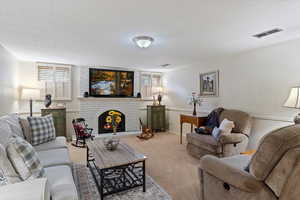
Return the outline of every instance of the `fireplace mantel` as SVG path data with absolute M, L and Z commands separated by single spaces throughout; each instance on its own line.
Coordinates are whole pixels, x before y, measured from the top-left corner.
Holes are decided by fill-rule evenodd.
M 76 98 L 80 100 L 81 101 L 137 101 L 141 102 L 142 101 L 146 101 L 141 99 L 140 98 L 130 97 L 120 97 L 116 98 L 108 97 L 78 97 Z

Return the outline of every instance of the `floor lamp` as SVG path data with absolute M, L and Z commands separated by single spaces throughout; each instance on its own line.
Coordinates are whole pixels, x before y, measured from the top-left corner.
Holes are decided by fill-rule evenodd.
M 30 115 L 31 117 L 33 113 L 32 110 L 32 106 L 33 100 L 36 100 L 40 99 L 40 91 L 39 89 L 31 88 L 23 88 L 22 91 L 21 99 L 25 100 L 29 100 L 30 106 Z

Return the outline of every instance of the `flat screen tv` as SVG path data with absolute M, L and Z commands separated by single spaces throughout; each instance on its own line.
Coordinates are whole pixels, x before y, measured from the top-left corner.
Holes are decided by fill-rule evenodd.
M 134 72 L 132 71 L 124 71 L 112 70 L 102 69 L 90 68 L 89 71 L 89 90 L 90 96 L 97 97 L 133 97 L 134 95 Z

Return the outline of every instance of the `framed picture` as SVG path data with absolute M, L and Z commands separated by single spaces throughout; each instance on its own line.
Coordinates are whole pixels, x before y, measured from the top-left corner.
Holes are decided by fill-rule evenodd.
M 207 97 L 217 97 L 219 94 L 219 70 L 205 73 L 201 73 L 200 76 L 200 96 Z

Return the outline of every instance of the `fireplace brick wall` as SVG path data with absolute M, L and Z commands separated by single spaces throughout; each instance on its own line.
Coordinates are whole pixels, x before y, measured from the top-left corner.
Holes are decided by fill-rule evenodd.
M 142 106 L 142 102 L 140 100 L 132 98 L 95 98 L 89 97 L 91 98 L 80 98 L 80 107 L 79 116 L 86 119 L 86 121 L 90 127 L 94 129 L 94 133 L 98 133 L 98 119 L 99 115 L 106 111 L 111 109 L 113 110 L 117 110 L 123 113 L 126 117 L 126 131 L 139 131 L 139 127 L 140 107 Z

